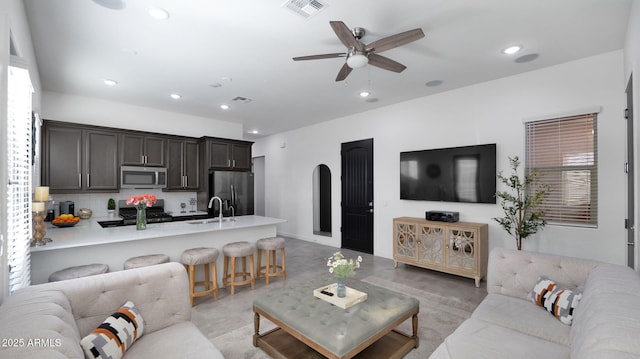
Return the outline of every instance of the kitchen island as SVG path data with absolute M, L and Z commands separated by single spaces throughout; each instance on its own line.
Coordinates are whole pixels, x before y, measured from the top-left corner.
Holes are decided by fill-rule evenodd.
M 119 227 L 103 228 L 97 222 L 108 218 L 99 218 L 83 219 L 74 227 L 60 228 L 48 223 L 45 236 L 53 240 L 44 246 L 31 248 L 31 284 L 46 283 L 50 274 L 60 269 L 84 264 L 103 263 L 108 265 L 110 271 L 122 270 L 124 261 L 132 257 L 151 254 L 167 254 L 171 261 L 180 262 L 182 253 L 185 249 L 200 247 L 212 247 L 221 250 L 217 263 L 218 271 L 218 281 L 221 282 L 223 267 L 222 247 L 229 242 L 246 241 L 254 243 L 261 238 L 274 237 L 277 233 L 277 224 L 286 222 L 281 219 L 251 215 L 249 216 L 238 216 L 233 219 L 224 218 L 222 222 L 212 218 L 196 220 L 147 224 L 146 230 L 136 230 L 136 225 Z

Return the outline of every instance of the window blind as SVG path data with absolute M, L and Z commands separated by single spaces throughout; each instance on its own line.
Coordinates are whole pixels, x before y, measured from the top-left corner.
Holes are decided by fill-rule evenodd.
M 9 293 L 30 285 L 30 243 L 32 235 L 31 208 L 31 149 L 32 109 L 31 104 L 33 90 L 27 69 L 9 66 L 8 71 L 8 105 L 7 128 L 7 144 L 8 166 L 7 170 L 9 178 L 7 189 L 7 258 L 9 266 Z
M 597 113 L 581 115 L 529 122 L 525 124 L 526 130 L 526 171 L 536 174 L 532 191 L 542 184 L 547 185 L 549 190 L 540 208 L 545 211 L 544 218 L 551 223 L 583 225 L 597 225 L 597 196 L 598 183 L 597 176 L 598 172 L 597 163 Z

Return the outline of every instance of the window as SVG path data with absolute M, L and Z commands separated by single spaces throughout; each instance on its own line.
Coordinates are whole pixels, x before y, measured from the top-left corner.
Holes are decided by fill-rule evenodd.
M 6 149 L 8 158 L 7 171 L 9 178 L 6 189 L 7 201 L 6 205 L 7 251 L 7 259 L 9 266 L 9 294 L 16 290 L 30 285 L 30 242 L 32 234 L 32 229 L 30 205 L 31 201 L 31 152 L 32 120 L 31 97 L 33 91 L 27 70 L 16 67 L 8 67 L 8 104 L 6 142 Z
M 551 223 L 593 226 L 597 225 L 597 113 L 591 113 L 582 115 L 530 122 L 526 123 L 526 172 L 537 174 L 532 189 L 541 184 L 547 184 L 549 191 L 541 207 L 545 212 L 544 218 Z

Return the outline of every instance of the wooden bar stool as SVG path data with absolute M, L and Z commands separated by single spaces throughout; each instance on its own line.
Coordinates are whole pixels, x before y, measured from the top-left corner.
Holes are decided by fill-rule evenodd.
M 107 273 L 109 269 L 108 265 L 104 264 L 91 264 L 87 265 L 83 265 L 66 268 L 55 272 L 50 275 L 48 281 L 51 282 L 72 279 Z
M 231 295 L 233 295 L 235 291 L 235 286 L 249 284 L 250 282 L 252 290 L 255 288 L 254 265 L 254 246 L 248 242 L 243 241 L 241 242 L 235 242 L 227 244 L 223 247 L 224 261 L 224 268 L 223 283 L 225 287 L 230 284 L 231 286 Z M 236 258 L 242 258 L 242 270 L 239 272 L 236 271 Z M 250 271 L 247 271 L 247 257 L 249 257 Z M 231 273 L 229 273 L 229 259 L 231 259 Z M 237 277 L 242 277 L 241 281 L 236 280 Z
M 169 256 L 161 254 L 155 254 L 151 255 L 147 255 L 129 258 L 124 263 L 124 268 L 125 270 L 153 265 L 165 263 L 168 263 L 170 259 Z
M 218 296 L 217 268 L 216 261 L 219 255 L 219 250 L 215 248 L 194 248 L 185 250 L 182 254 L 182 262 L 185 266 L 189 275 L 189 288 L 191 304 L 193 307 L 194 303 L 194 298 L 213 294 L 215 300 L 217 300 Z M 195 281 L 195 270 L 198 265 L 204 265 L 204 281 Z M 198 292 L 194 291 L 196 286 L 204 286 L 206 290 Z
M 260 239 L 256 242 L 257 252 L 257 278 L 264 277 L 266 278 L 266 284 L 269 284 L 270 277 L 281 276 L 286 280 L 286 268 L 285 245 L 285 239 L 281 237 L 273 237 L 271 238 L 266 238 Z M 262 251 L 265 251 L 266 257 L 266 266 L 261 266 Z M 277 264 L 277 250 L 280 249 L 280 265 Z

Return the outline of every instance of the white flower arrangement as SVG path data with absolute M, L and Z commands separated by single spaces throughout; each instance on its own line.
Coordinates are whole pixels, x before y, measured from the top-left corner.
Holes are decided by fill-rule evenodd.
M 334 274 L 335 277 L 340 278 L 345 278 L 355 274 L 355 269 L 360 267 L 360 265 L 363 260 L 361 256 L 358 256 L 357 259 L 345 259 L 343 254 L 340 252 L 335 252 L 332 256 L 328 258 L 327 265 L 329 268 L 329 273 Z

